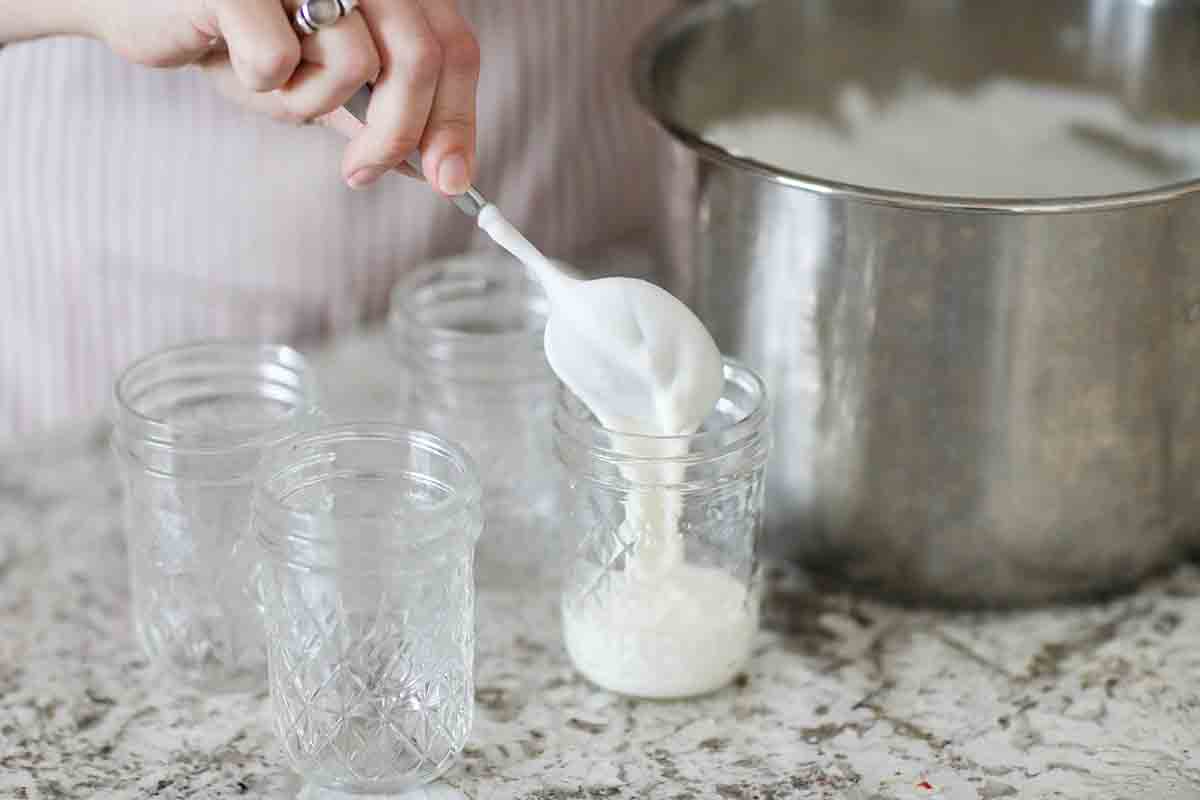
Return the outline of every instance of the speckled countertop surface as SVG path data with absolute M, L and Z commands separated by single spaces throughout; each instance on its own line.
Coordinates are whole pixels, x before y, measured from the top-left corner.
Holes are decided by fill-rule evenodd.
M 763 633 L 752 664 L 735 686 L 702 701 L 666 704 L 632 702 L 592 689 L 573 674 L 560 645 L 552 603 L 532 593 L 503 588 L 481 574 L 477 716 L 472 742 L 447 784 L 472 798 L 585 799 L 816 798 L 1200 798 L 1200 568 L 1186 565 L 1132 595 L 1099 606 L 1007 615 L 915 613 L 811 589 L 800 575 L 776 573 L 768 611 L 772 630 Z M 287 772 L 268 727 L 268 704 L 264 696 L 205 697 L 175 693 L 155 678 L 131 638 L 117 481 L 102 427 L 92 425 L 0 449 L 0 798 L 314 798 Z M 377 342 L 349 342 L 325 361 L 348 415 L 388 401 L 390 388 L 366 379 L 379 374 Z

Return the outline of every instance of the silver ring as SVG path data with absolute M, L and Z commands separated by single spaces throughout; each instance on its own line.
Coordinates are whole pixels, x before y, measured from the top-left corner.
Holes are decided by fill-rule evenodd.
M 304 0 L 293 15 L 293 22 L 298 32 L 302 35 L 311 35 L 324 28 L 330 27 L 349 14 L 358 6 L 358 0 Z

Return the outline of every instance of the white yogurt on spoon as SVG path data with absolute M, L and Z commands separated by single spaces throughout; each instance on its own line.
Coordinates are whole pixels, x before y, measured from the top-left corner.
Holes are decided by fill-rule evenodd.
M 567 649 L 578 669 L 594 683 L 625 694 L 660 698 L 683 697 L 713 690 L 727 683 L 744 662 L 757 626 L 757 614 L 743 585 L 721 570 L 686 564 L 681 526 L 682 496 L 667 488 L 630 494 L 621 538 L 637 543 L 625 571 L 602 576 L 608 585 L 584 601 L 563 605 Z M 719 349 L 699 319 L 676 297 L 649 282 L 627 278 L 605 278 L 583 282 L 564 275 L 490 204 L 479 213 L 478 226 L 525 265 L 545 289 L 551 307 L 544 345 L 551 368 L 608 430 L 650 437 L 682 436 L 696 432 L 720 399 L 724 383 L 723 364 Z M 677 463 L 623 466 L 628 478 L 647 483 L 678 483 L 683 474 Z M 664 458 L 682 455 L 684 445 L 677 439 L 630 439 L 630 455 Z
M 721 355 L 709 332 L 687 306 L 666 291 L 646 281 L 617 277 L 583 281 L 565 276 L 490 204 L 479 213 L 478 226 L 523 263 L 545 289 L 551 309 L 545 337 L 548 361 L 560 378 L 593 412 L 604 426 L 622 432 L 661 436 L 693 433 L 712 411 L 722 392 L 724 382 Z

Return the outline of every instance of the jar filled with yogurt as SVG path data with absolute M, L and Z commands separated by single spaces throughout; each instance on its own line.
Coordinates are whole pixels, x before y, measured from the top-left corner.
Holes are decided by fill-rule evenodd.
M 555 412 L 555 445 L 568 477 L 563 534 L 570 550 L 562 598 L 563 631 L 567 650 L 576 668 L 592 683 L 614 692 L 642 698 L 675 699 L 708 693 L 727 685 L 747 663 L 759 622 L 760 579 L 756 543 L 762 529 L 765 467 L 769 448 L 767 395 L 763 382 L 752 370 L 725 359 L 723 391 L 717 405 L 694 434 L 667 436 L 627 434 L 604 427 L 578 398 L 564 389 Z

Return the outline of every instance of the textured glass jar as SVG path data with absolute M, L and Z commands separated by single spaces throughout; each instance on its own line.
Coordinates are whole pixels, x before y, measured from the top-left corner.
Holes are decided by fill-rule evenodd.
M 281 444 L 265 458 L 255 493 L 253 528 L 263 554 L 262 592 L 267 626 L 269 674 L 277 733 L 294 768 L 315 786 L 342 791 L 392 793 L 432 780 L 448 768 L 464 746 L 472 724 L 474 641 L 474 548 L 483 525 L 476 469 L 464 450 L 433 435 L 386 423 L 352 423 L 310 431 Z
M 315 381 L 301 354 L 285 347 L 238 342 L 210 342 L 180 346 L 155 353 L 131 365 L 115 383 L 113 446 L 124 476 L 126 530 L 135 626 L 148 656 L 173 677 L 194 687 L 214 691 L 263 687 L 266 673 L 262 631 L 250 588 L 255 559 L 245 540 L 254 473 L 265 448 L 292 433 L 315 413 Z
M 562 527 L 574 539 L 562 596 L 564 640 L 575 667 L 594 684 L 618 693 L 647 698 L 682 698 L 716 690 L 730 681 L 747 661 L 758 626 L 760 586 L 757 545 L 762 526 L 764 472 L 769 449 L 766 390 L 760 378 L 748 369 L 727 360 L 723 398 L 695 435 L 667 437 L 625 435 L 603 428 L 576 397 L 564 389 L 555 415 L 556 449 L 567 470 L 569 509 Z
M 543 340 L 549 305 L 540 287 L 510 257 L 475 255 L 438 262 L 403 277 L 394 289 L 391 301 L 392 345 L 410 380 L 410 395 L 401 420 L 460 442 L 479 466 L 488 526 L 480 545 L 480 562 L 508 567 L 510 576 L 524 578 L 559 562 L 554 527 L 561 487 L 559 465 L 553 454 L 551 422 L 558 385 L 544 354 Z

